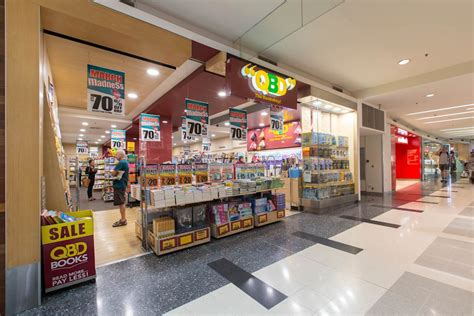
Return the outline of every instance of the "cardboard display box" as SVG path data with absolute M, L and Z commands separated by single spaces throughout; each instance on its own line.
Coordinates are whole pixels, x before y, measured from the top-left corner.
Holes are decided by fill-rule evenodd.
M 152 231 L 148 231 L 148 243 L 149 245 L 157 255 L 162 255 L 191 247 L 205 243 L 210 242 L 210 230 L 209 226 L 204 228 L 195 230 L 163 238 L 159 238 L 154 235 Z
M 262 226 L 279 221 L 283 220 L 285 216 L 285 210 L 277 210 L 273 211 L 259 214 L 254 214 L 255 226 L 257 227 Z
M 217 238 L 221 238 L 248 230 L 253 229 L 254 227 L 254 220 L 253 215 L 249 217 L 245 217 L 238 220 L 228 222 L 224 224 L 218 225 L 211 223 L 211 233 L 212 237 Z

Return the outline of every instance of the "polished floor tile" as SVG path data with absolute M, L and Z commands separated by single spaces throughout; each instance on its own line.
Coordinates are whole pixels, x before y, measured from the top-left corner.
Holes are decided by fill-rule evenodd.
M 465 237 L 474 238 L 474 220 L 465 218 L 455 218 L 444 230 L 445 233 L 463 236 Z
M 470 217 L 474 217 L 474 207 L 466 207 L 466 209 L 465 207 L 461 213 L 458 214 L 460 215 Z

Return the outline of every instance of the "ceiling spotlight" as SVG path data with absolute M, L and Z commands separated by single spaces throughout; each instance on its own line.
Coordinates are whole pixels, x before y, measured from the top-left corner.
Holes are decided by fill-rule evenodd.
M 137 138 L 133 138 L 133 140 L 137 140 Z
M 117 125 L 112 124 L 111 127 L 112 128 L 117 128 Z
M 95 144 L 98 144 L 98 142 L 95 142 Z
M 83 127 L 84 126 L 88 126 L 89 125 L 88 122 L 82 122 Z
M 174 139 L 174 136 L 170 137 L 173 139 Z
M 261 113 L 262 116 L 267 116 L 268 114 L 268 112 L 264 111 L 262 112 Z
M 215 134 L 211 134 L 211 137 L 215 137 L 216 135 Z
M 83 137 L 85 135 L 83 134 L 79 134 L 80 137 Z
M 83 129 L 80 129 L 80 132 L 85 132 L 87 130 Z
M 427 93 L 426 97 L 429 98 L 433 97 L 435 95 L 432 93 L 428 94 Z
M 106 134 L 110 134 L 110 131 L 108 130 L 105 131 Z
M 410 61 L 410 59 L 403 59 L 399 61 L 398 64 L 401 65 L 405 65 L 409 63 Z
M 149 68 L 148 70 L 147 68 L 147 73 L 152 76 L 157 76 L 159 75 L 159 71 L 158 70 L 153 68 Z
M 163 120 L 162 123 L 167 124 L 169 122 L 167 120 Z
M 229 126 L 231 124 L 229 122 L 225 122 L 224 124 L 225 126 Z
M 101 139 L 97 139 L 98 143 L 99 142 L 103 141 Z
M 128 93 L 128 95 L 127 96 L 132 99 L 134 99 L 138 98 L 138 95 L 135 93 Z
M 314 106 L 318 106 L 322 104 L 323 103 L 319 100 L 317 100 L 312 103 Z
M 265 126 L 264 123 L 259 123 L 260 128 L 261 127 Z
M 218 94 L 219 97 L 223 97 L 227 96 L 226 92 L 224 91 L 219 91 Z
M 105 138 L 105 135 L 102 135 L 99 137 L 104 138 Z
M 178 144 L 174 143 L 173 142 L 173 146 L 176 146 Z
M 83 139 L 84 138 L 79 138 L 76 140 L 82 141 Z

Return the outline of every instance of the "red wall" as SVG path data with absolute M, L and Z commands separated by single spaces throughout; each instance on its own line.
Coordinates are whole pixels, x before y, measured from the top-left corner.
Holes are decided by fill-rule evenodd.
M 408 140 L 408 144 L 400 143 L 397 142 L 395 145 L 396 149 L 396 175 L 397 179 L 421 179 L 421 168 L 420 155 L 421 137 L 417 136 L 412 137 L 406 137 Z

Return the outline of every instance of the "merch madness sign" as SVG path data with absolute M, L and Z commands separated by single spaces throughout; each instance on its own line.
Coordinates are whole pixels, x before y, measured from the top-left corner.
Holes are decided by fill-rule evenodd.
M 140 116 L 140 141 L 160 141 L 160 115 L 155 115 L 143 113 Z
M 247 136 L 247 112 L 243 110 L 236 109 L 230 108 L 229 110 L 229 114 L 230 132 L 231 130 L 230 136 L 232 140 L 246 140 Z
M 114 128 L 111 132 L 111 147 L 112 149 L 121 150 L 119 149 L 125 150 L 126 148 L 126 131 L 124 130 L 116 130 Z
M 208 136 L 208 126 L 209 122 L 208 107 L 208 103 L 194 100 L 186 99 L 186 126 L 187 136 L 195 137 Z
M 88 64 L 87 69 L 87 85 L 88 111 L 105 113 L 117 115 L 125 115 L 125 73 L 100 67 Z

